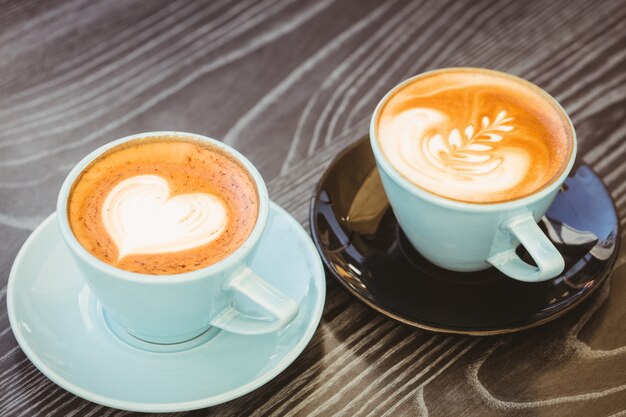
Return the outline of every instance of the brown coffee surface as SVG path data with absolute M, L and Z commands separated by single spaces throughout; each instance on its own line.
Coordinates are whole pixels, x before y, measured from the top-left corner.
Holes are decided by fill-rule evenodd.
M 259 208 L 258 194 L 255 183 L 248 172 L 239 162 L 212 145 L 184 136 L 161 136 L 130 141 L 107 151 L 90 164 L 76 180 L 70 192 L 68 207 L 69 224 L 80 244 L 99 259 L 115 267 L 130 271 L 148 274 L 175 274 L 200 269 L 220 261 L 236 250 L 247 238 L 255 225 Z M 122 244 L 129 248 L 124 254 L 120 249 Z M 180 225 L 185 226 L 180 230 L 176 229 Z
M 378 143 L 385 157 L 396 170 L 413 184 L 439 196 L 459 201 L 475 203 L 493 203 L 510 201 L 533 194 L 556 180 L 566 167 L 573 150 L 573 132 L 566 115 L 554 100 L 541 89 L 522 79 L 496 71 L 468 68 L 453 68 L 424 74 L 393 91 L 381 106 L 375 125 Z

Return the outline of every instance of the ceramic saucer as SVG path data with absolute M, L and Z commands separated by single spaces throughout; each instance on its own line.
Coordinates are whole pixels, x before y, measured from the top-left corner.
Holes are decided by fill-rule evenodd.
M 272 203 L 267 227 L 251 267 L 269 282 L 301 305 L 299 314 L 287 327 L 271 334 L 256 336 L 244 336 L 223 331 L 210 334 L 203 343 L 193 343 L 175 352 L 148 351 L 130 346 L 118 338 L 107 324 L 100 305 L 82 279 L 63 242 L 53 214 L 38 227 L 28 239 L 16 258 L 9 279 L 7 299 L 10 322 L 19 345 L 36 367 L 50 379 L 70 392 L 93 402 L 120 409 L 149 412 L 183 411 L 211 406 L 236 398 L 259 387 L 276 376 L 294 361 L 311 339 L 319 323 L 325 298 L 325 280 L 323 266 L 309 237 L 300 225 L 280 207 Z M 250 311 L 255 309 L 244 300 L 237 299 L 238 308 Z
M 426 261 L 409 243 L 399 226 L 389 205 L 379 179 L 368 136 L 357 142 L 339 155 L 324 174 L 313 195 L 310 211 L 311 230 L 317 247 L 325 263 L 340 284 L 359 300 L 382 314 L 406 324 L 431 331 L 483 335 L 513 332 L 545 323 L 562 315 L 580 303 L 596 290 L 609 274 L 617 257 L 620 238 L 618 217 L 610 195 L 597 175 L 586 164 L 575 166 L 550 209 L 540 224 L 565 258 L 566 268 L 560 276 L 542 283 L 524 283 L 507 277 L 493 268 L 473 273 L 460 273 L 444 270 Z M 517 251 L 528 261 L 532 262 L 522 248 Z

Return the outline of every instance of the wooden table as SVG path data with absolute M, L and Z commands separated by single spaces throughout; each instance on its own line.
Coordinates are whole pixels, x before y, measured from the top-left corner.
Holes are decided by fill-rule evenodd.
M 340 0 L 182 1 L 0 0 L 0 345 L 0 415 L 116 416 L 128 414 L 84 401 L 56 386 L 35 369 L 16 344 L 6 315 L 6 280 L 17 251 L 34 228 L 53 211 L 59 186 L 72 165 L 97 146 L 130 133 L 165 129 L 197 132 L 224 140 L 247 155 L 266 178 L 272 198 L 306 225 L 310 191 L 334 155 L 367 132 L 372 108 L 386 91 L 408 76 L 430 69 L 449 66 L 481 66 L 507 71 L 535 82 L 559 99 L 571 116 L 579 136 L 580 157 L 600 173 L 613 194 L 623 219 L 626 215 L 626 3 L 622 0 L 598 2 L 585 0 L 531 1 L 360 1 Z M 281 376 L 242 398 L 208 409 L 176 415 L 263 416 L 402 416 L 406 415 L 553 416 L 626 416 L 626 254 L 623 250 L 611 279 L 590 303 L 552 324 L 513 336 L 477 338 L 429 334 L 395 323 L 359 304 L 329 277 L 326 307 L 319 329 L 302 355 Z

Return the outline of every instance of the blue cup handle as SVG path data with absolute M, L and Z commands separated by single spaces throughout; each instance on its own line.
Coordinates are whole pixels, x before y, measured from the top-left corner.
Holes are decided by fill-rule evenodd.
M 537 266 L 530 265 L 522 260 L 515 252 L 515 246 L 490 256 L 487 261 L 499 270 L 510 277 L 524 282 L 541 282 L 556 277 L 564 270 L 564 260 L 562 256 L 536 223 L 531 213 L 527 213 L 508 220 L 501 225 L 504 230 L 518 239 L 532 257 Z
M 269 320 L 253 317 L 245 314 L 230 305 L 223 310 L 211 321 L 211 325 L 230 332 L 249 335 L 271 333 L 284 327 L 295 318 L 299 310 L 298 304 L 262 279 L 250 267 L 246 267 L 231 279 L 226 281 L 224 290 L 231 292 L 237 292 L 249 298 L 272 315 L 273 319 Z

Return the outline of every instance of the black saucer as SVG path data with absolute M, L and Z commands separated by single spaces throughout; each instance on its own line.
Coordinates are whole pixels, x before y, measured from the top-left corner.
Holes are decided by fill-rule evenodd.
M 460 273 L 444 270 L 426 261 L 410 244 L 399 227 L 380 183 L 367 136 L 345 150 L 335 159 L 321 179 L 311 201 L 310 214 L 311 229 L 315 243 L 325 263 L 340 284 L 359 300 L 383 314 L 405 324 L 432 331 L 481 335 L 508 333 L 540 325 L 559 317 L 579 304 L 596 290 L 609 274 L 617 257 L 620 241 L 619 223 L 614 203 L 599 177 L 586 164 L 575 166 L 550 209 L 541 222 L 541 226 L 563 255 L 566 263 L 565 271 L 561 276 L 542 283 L 524 283 L 507 277 L 493 268 L 475 273 Z M 519 253 L 529 261 L 528 255 L 520 248 Z

